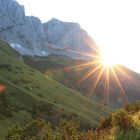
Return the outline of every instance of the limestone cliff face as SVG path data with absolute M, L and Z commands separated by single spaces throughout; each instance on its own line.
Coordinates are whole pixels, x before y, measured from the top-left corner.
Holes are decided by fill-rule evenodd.
M 83 59 L 87 58 L 88 57 L 82 54 L 89 53 L 95 53 L 95 49 L 97 49 L 96 45 L 92 38 L 82 29 L 78 23 L 63 22 L 53 18 L 49 21 L 45 23 L 41 23 L 41 22 L 37 17 L 29 16 L 25 16 L 24 7 L 20 5 L 14 0 L 0 0 L 0 38 L 8 42 L 11 46 L 17 50 L 22 54 L 33 55 L 40 55 L 57 54 L 66 55 L 72 57 L 72 58 Z
M 52 19 L 46 23 L 44 23 L 44 27 L 45 39 L 49 44 L 48 45 L 49 48 L 51 48 L 52 53 L 62 54 L 67 55 L 73 57 L 84 58 L 88 57 L 84 54 L 87 53 L 95 53 L 95 52 L 97 48 L 94 41 L 93 40 L 83 29 L 81 29 L 80 25 L 76 23 L 68 22 L 63 22 L 53 18 L 54 19 Z M 56 49 L 53 49 L 54 48 Z

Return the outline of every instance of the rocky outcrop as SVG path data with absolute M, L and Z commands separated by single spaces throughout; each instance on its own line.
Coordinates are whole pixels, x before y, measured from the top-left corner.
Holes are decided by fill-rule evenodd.
M 71 57 L 80 59 L 84 59 L 88 57 L 85 53 L 95 53 L 97 48 L 94 41 L 92 39 L 83 29 L 81 29 L 80 25 L 76 23 L 64 22 L 60 21 L 56 19 L 52 19 L 49 21 L 45 23 L 41 23 L 41 22 L 38 18 L 31 16 L 25 16 L 24 7 L 20 5 L 14 0 L 0 0 L 0 38 L 8 42 L 11 46 L 17 50 L 22 54 L 35 55 L 40 55 L 57 54 L 66 55 Z

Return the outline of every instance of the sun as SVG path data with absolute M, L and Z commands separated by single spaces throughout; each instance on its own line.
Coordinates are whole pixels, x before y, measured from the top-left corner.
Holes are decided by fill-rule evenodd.
M 101 63 L 106 67 L 112 67 L 116 65 L 117 63 L 117 59 L 114 54 L 115 53 L 113 53 L 106 51 L 101 51 Z
M 113 59 L 114 58 L 110 58 L 109 56 L 102 56 L 101 61 L 101 63 L 105 66 L 111 67 L 117 64 L 115 62 Z

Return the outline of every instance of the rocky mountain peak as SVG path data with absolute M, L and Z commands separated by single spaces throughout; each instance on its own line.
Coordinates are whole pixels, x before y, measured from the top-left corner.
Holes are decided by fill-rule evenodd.
M 17 17 L 15 18 L 20 18 L 26 15 L 25 14 L 24 6 L 19 5 L 17 2 L 18 1 L 12 0 L 0 0 L 0 15 L 3 16 L 9 16 L 7 17 L 12 18 L 12 16 Z
M 76 52 L 85 52 L 87 53 L 93 51 L 94 53 L 94 49 L 91 49 L 91 45 L 93 48 L 97 48 L 92 38 L 82 29 L 78 23 L 70 22 L 64 22 L 59 20 L 55 18 L 53 18 L 49 21 L 45 23 L 41 23 L 40 19 L 36 17 L 31 16 L 27 16 L 25 15 L 24 6 L 19 5 L 15 0 L 0 0 L 0 38 L 1 38 L 6 41 L 10 44 L 16 44 L 14 48 L 20 52 L 21 54 L 36 55 L 42 55 L 55 54 L 66 55 L 75 58 L 81 58 L 79 59 L 85 58 L 80 54 Z M 17 46 L 21 46 L 22 47 L 17 47 Z

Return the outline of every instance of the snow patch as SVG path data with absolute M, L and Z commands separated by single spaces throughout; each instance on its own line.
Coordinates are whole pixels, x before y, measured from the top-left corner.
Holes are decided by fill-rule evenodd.
M 40 52 L 44 55 L 46 55 L 48 54 L 44 51 Z
M 18 44 L 12 43 L 9 45 L 13 48 L 22 48 L 22 46 Z

